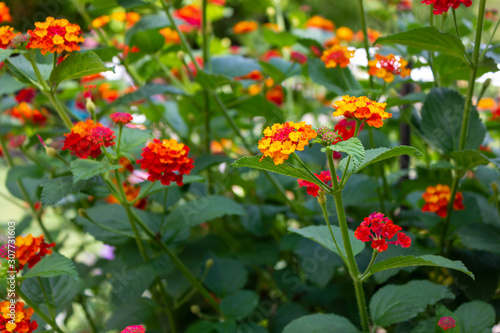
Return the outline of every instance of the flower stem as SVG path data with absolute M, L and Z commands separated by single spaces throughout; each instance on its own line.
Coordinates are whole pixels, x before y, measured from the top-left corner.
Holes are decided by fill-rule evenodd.
M 350 155 L 349 155 L 345 168 L 343 172 L 341 181 L 340 186 L 340 188 L 343 188 L 345 185 L 347 181 L 348 177 L 346 177 L 346 174 L 350 163 L 352 158 L 351 157 Z M 353 137 L 357 137 L 362 123 L 362 121 L 356 120 L 355 132 L 354 133 Z
M 363 273 L 363 274 L 360 275 L 359 278 L 360 281 L 364 281 L 364 280 L 369 272 L 371 268 L 375 262 L 377 257 L 379 253 L 377 250 L 373 250 L 372 256 L 370 261 L 367 267 Z
M 121 123 L 119 126 L 119 133 L 117 147 L 117 156 L 119 156 L 120 150 L 121 141 L 123 125 Z
M 370 52 L 369 39 L 367 27 L 366 12 L 365 12 L 363 0 L 359 0 L 360 18 L 363 33 L 364 37 L 364 45 L 368 63 L 371 59 Z M 370 88 L 372 88 L 373 90 L 374 85 L 373 76 L 371 75 L 369 76 L 369 80 Z
M 443 231 L 441 236 L 440 247 L 440 252 L 438 253 L 442 254 L 445 252 L 445 248 L 448 231 L 452 213 L 453 213 L 454 200 L 457 192 L 459 183 L 460 175 L 456 174 L 455 175 L 452 182 L 451 189 L 451 193 L 447 208 L 447 214 L 444 220 Z
M 500 18 L 499 18 L 487 43 L 479 59 L 479 62 L 482 62 L 492 42 L 498 28 L 500 24 Z
M 55 330 L 60 333 L 64 333 L 58 326 L 55 321 L 49 318 L 44 312 L 40 310 L 40 308 L 27 297 L 21 290 L 21 288 L 17 288 L 16 292 L 23 300 L 28 306 L 32 308 L 37 315 L 44 321 L 48 324 Z
M 323 191 L 324 190 L 326 192 L 331 194 L 332 193 L 332 189 L 329 187 L 312 172 L 309 168 L 298 156 L 295 152 L 291 154 L 294 159 L 299 162 L 299 163 L 307 172 L 313 178 L 319 183 Z M 332 155 L 330 151 L 327 150 L 327 156 L 328 154 Z
M 323 214 L 323 216 L 328 227 L 330 234 L 335 245 L 339 255 L 348 269 L 349 270 L 350 270 L 349 265 L 347 261 L 339 247 L 335 237 L 331 228 L 327 209 L 326 204 L 326 196 L 323 194 L 320 195 L 324 196 L 324 200 L 322 200 L 318 199 L 318 201 L 322 210 Z

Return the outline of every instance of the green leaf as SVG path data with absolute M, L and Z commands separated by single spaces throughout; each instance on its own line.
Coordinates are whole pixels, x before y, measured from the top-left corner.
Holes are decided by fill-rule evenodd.
M 27 60 L 24 56 L 18 56 L 16 57 L 9 58 L 9 60 L 6 64 L 17 79 L 22 82 L 37 85 L 38 81 L 37 75 L 36 75 L 31 62 Z M 45 79 L 49 79 L 52 69 L 52 64 L 41 63 L 37 63 L 37 66 L 40 71 L 41 76 Z
M 409 146 L 399 146 L 392 148 L 386 148 L 384 147 L 372 149 L 365 151 L 365 156 L 363 162 L 356 168 L 356 172 L 357 172 L 366 167 L 374 163 L 387 159 L 403 155 L 416 156 L 422 156 L 422 153 L 416 148 Z
M 135 129 L 126 127 L 122 127 L 122 135 L 120 149 L 120 153 L 126 152 L 130 152 L 136 148 L 141 146 L 141 148 L 145 146 L 148 140 L 152 139 L 153 135 L 151 130 L 147 130 Z
M 97 177 L 93 177 L 89 179 L 80 181 L 73 185 L 73 176 L 65 176 L 61 177 L 45 180 L 40 183 L 40 185 L 42 187 L 41 202 L 45 205 L 53 205 L 57 203 L 62 199 L 68 195 L 72 193 L 86 190 L 92 187 L 102 185 L 102 180 Z
M 378 38 L 374 44 L 396 44 L 403 45 L 418 49 L 437 52 L 465 59 L 465 48 L 461 40 L 457 37 L 449 33 L 444 33 L 433 27 L 422 27 L 399 33 L 394 34 L 384 37 Z
M 214 88 L 226 85 L 236 83 L 231 78 L 225 75 L 221 74 L 216 74 L 210 73 L 205 70 L 202 70 L 198 72 L 198 73 L 195 80 L 201 85 L 204 87 L 209 87 Z
M 421 111 L 421 127 L 424 137 L 436 148 L 440 149 L 445 153 L 450 153 L 459 149 L 459 145 L 461 128 L 464 110 L 465 98 L 457 91 L 445 88 L 434 88 L 429 93 Z M 472 106 L 465 147 L 465 149 L 478 149 L 482 143 L 486 133 L 486 129 L 479 116 L 476 108 Z
M 25 278 L 32 277 L 50 277 L 64 275 L 69 275 L 78 280 L 78 274 L 75 268 L 73 261 L 59 253 L 55 253 L 43 257 L 41 261 L 39 262 L 24 275 Z
M 50 81 L 52 82 L 59 83 L 65 80 L 77 79 L 85 76 L 113 70 L 114 72 L 114 68 L 105 66 L 99 57 L 94 52 L 90 51 L 85 53 L 81 53 L 73 52 L 59 64 L 55 67 L 50 75 Z
M 259 297 L 254 291 L 244 290 L 240 290 L 233 294 L 222 299 L 220 306 L 222 313 L 226 319 L 232 319 L 239 320 L 243 319 L 252 313 L 252 312 L 257 306 L 259 302 Z
M 129 44 L 130 47 L 138 47 L 140 52 L 149 54 L 153 54 L 161 50 L 165 43 L 165 38 L 161 35 L 157 29 L 152 29 L 154 30 L 139 31 L 134 34 L 131 38 Z
M 143 197 L 146 194 L 149 196 L 166 189 L 167 188 L 176 187 L 180 187 L 174 182 L 168 185 L 164 185 L 160 183 L 162 182 L 156 181 L 151 187 L 151 182 L 147 181 L 140 184 L 141 188 L 140 192 L 139 197 Z M 183 183 L 184 185 L 196 182 L 202 182 L 206 179 L 202 177 L 197 175 L 184 175 L 183 178 Z M 147 193 L 146 193 L 146 189 L 149 189 Z
M 14 52 L 14 50 L 12 49 L 0 49 L 0 62 L 2 62 L 4 61 L 11 56 Z
M 305 170 L 301 168 L 293 166 L 287 163 L 284 163 L 279 165 L 275 165 L 272 159 L 268 157 L 265 158 L 260 161 L 261 156 L 255 156 L 253 157 L 243 157 L 235 161 L 231 166 L 234 167 L 247 167 L 260 170 L 268 171 L 292 177 L 305 180 L 320 185 L 318 181 L 313 177 Z
M 71 161 L 70 165 L 73 176 L 73 183 L 75 184 L 81 180 L 85 180 L 97 175 L 121 168 L 121 165 L 112 165 L 108 163 L 93 160 L 81 159 L 77 159 L 72 161 Z
M 461 228 L 457 231 L 459 238 L 464 246 L 470 248 L 480 250 L 489 251 L 496 254 L 500 255 L 500 229 L 493 226 L 481 223 L 476 223 L 472 226 L 466 226 Z
M 242 262 L 232 259 L 220 259 L 215 256 L 213 266 L 211 267 L 204 282 L 207 287 L 219 297 L 223 297 L 231 294 L 243 288 L 247 282 L 248 277 L 248 273 Z
M 491 332 L 491 328 L 495 325 L 495 311 L 492 305 L 481 301 L 473 301 L 460 305 L 454 312 L 455 316 L 454 317 L 459 323 L 461 329 L 460 333 L 487 333 Z
M 103 112 L 104 111 L 121 106 L 128 106 L 132 103 L 140 100 L 148 98 L 155 95 L 185 95 L 185 93 L 177 88 L 169 85 L 160 84 L 152 83 L 148 83 L 135 91 L 121 96 L 110 104 L 103 108 Z
M 283 333 L 357 333 L 361 332 L 346 318 L 333 314 L 314 314 L 301 317 L 293 321 L 284 328 Z
M 245 210 L 242 205 L 232 200 L 222 196 L 206 196 L 186 203 L 178 206 L 169 214 L 166 220 L 166 224 L 169 229 L 183 229 L 199 225 L 225 215 L 245 215 Z
M 255 59 L 249 58 L 244 57 L 239 55 L 229 55 L 231 56 L 213 57 L 211 60 L 211 74 L 217 74 L 232 78 L 237 77 L 243 76 L 255 70 L 261 70 L 260 66 Z
M 322 149 L 322 151 L 327 150 L 339 152 L 344 152 L 348 154 L 352 157 L 352 162 L 357 169 L 365 159 L 365 151 L 364 147 L 359 138 L 353 137 L 345 141 L 341 141 L 335 144 Z
M 433 66 L 438 75 L 440 82 L 443 86 L 447 85 L 451 85 L 453 81 L 460 80 L 468 81 L 470 74 L 470 67 L 467 62 L 463 60 L 461 61 L 452 56 L 441 54 L 434 58 Z M 477 70 L 476 77 L 479 77 L 489 72 L 495 72 L 498 70 L 496 62 L 487 56 L 484 61 L 479 64 Z
M 385 102 L 387 103 L 386 108 L 387 109 L 389 109 L 395 106 L 406 105 L 414 104 L 419 102 L 422 103 L 424 102 L 427 95 L 424 93 L 411 93 L 409 94 L 404 96 L 398 97 L 392 97 L 388 98 Z
M 432 305 L 444 298 L 451 299 L 455 297 L 447 286 L 439 285 L 426 280 L 414 280 L 404 285 L 388 285 L 378 290 L 371 299 L 369 307 L 372 319 L 378 326 L 389 326 L 393 324 L 411 319 L 426 309 L 428 305 Z
M 419 257 L 409 256 L 403 256 L 393 257 L 380 262 L 375 263 L 370 270 L 368 277 L 375 273 L 385 270 L 399 267 L 416 266 L 430 266 L 443 267 L 460 271 L 468 275 L 474 279 L 474 274 L 467 269 L 464 264 L 460 261 L 453 261 L 443 257 L 434 255 L 424 255 Z
M 308 58 L 307 65 L 309 76 L 314 83 L 325 86 L 327 90 L 331 91 L 339 95 L 343 95 L 349 92 L 353 95 L 355 91 L 361 94 L 362 88 L 358 81 L 354 77 L 348 68 L 342 68 L 338 67 L 334 68 L 326 68 L 325 63 L 319 59 L 315 58 Z
M 273 57 L 267 62 L 261 61 L 259 62 L 264 72 L 272 78 L 275 84 L 279 84 L 286 79 L 293 76 L 301 74 L 302 68 L 298 63 L 294 63 L 277 57 Z
M 276 32 L 270 29 L 266 28 L 265 28 L 263 29 L 262 30 L 262 35 L 267 42 L 272 45 L 281 48 L 286 46 L 290 46 L 296 43 L 299 38 L 296 36 L 288 32 Z
M 298 229 L 292 228 L 288 228 L 289 231 L 296 233 L 304 237 L 312 240 L 333 252 L 339 254 L 337 249 L 333 241 L 327 226 L 325 225 L 323 226 L 309 226 L 302 228 Z M 359 240 L 355 238 L 353 230 L 349 230 L 349 236 L 354 256 L 360 253 L 365 249 L 365 244 Z M 331 226 L 334 235 L 338 245 L 344 257 L 347 257 L 345 250 L 341 231 L 339 227 L 335 226 Z
M 459 151 L 455 151 L 449 154 L 458 166 L 465 171 L 469 170 L 477 166 L 482 165 L 486 165 L 490 163 L 490 160 L 480 152 L 475 150 L 468 149 L 468 150 Z

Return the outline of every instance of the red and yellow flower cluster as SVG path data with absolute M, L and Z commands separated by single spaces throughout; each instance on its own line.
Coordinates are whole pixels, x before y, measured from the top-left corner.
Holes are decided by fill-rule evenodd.
M 146 333 L 144 326 L 140 325 L 131 325 L 133 326 L 129 326 L 122 331 L 121 333 Z
M 421 196 L 426 202 L 422 208 L 422 212 L 432 212 L 443 218 L 447 216 L 447 207 L 449 203 L 451 195 L 451 191 L 448 185 L 437 184 L 439 185 L 427 187 L 426 192 Z M 465 209 L 463 202 L 463 196 L 461 192 L 457 192 L 453 204 L 453 210 L 461 210 Z
M 449 8 L 457 9 L 463 3 L 466 7 L 470 7 L 472 4 L 472 0 L 422 0 L 422 3 L 429 5 L 433 5 L 433 11 L 434 15 L 439 15 L 448 12 Z
M 456 321 L 451 317 L 447 317 L 449 316 L 440 318 L 437 324 L 440 327 L 444 330 L 446 330 L 451 329 L 456 327 Z
M 0 2 L 0 23 L 5 22 L 12 22 L 12 18 L 10 14 L 10 9 L 6 5 L 4 2 Z
M 309 140 L 316 138 L 317 134 L 311 125 L 306 125 L 306 122 L 295 123 L 290 121 L 283 124 L 274 124 L 271 128 L 267 127 L 263 132 L 264 136 L 259 142 L 258 147 L 263 154 L 261 160 L 268 156 L 271 157 L 276 165 L 282 164 L 286 160 L 290 157 L 288 156 L 296 151 L 302 151 L 309 142 Z
M 93 120 L 88 119 L 88 120 L 79 122 L 71 128 L 71 133 L 65 135 L 64 145 L 61 150 L 70 150 L 72 155 L 76 155 L 80 158 L 85 159 L 90 156 L 94 158 L 98 157 L 102 153 L 101 146 L 109 147 L 115 144 L 114 139 L 115 139 L 114 132 L 110 129 L 97 122 L 96 124 Z
M 10 307 L 12 303 L 8 301 L 4 301 L 0 303 L 0 332 L 13 333 L 31 333 L 38 328 L 37 322 L 30 319 L 34 312 L 33 308 L 24 308 L 24 302 L 18 300 L 15 304 L 14 317 L 15 315 L 15 324 L 11 324 L 11 311 Z
M 334 68 L 338 66 L 344 68 L 348 66 L 350 62 L 350 60 L 354 55 L 355 51 L 350 51 L 347 47 L 335 44 L 331 47 L 323 51 L 321 58 L 327 68 Z
M 397 57 L 390 53 L 388 56 L 383 56 L 377 53 L 374 60 L 369 61 L 369 71 L 368 73 L 384 80 L 385 82 L 390 83 L 394 81 L 394 76 L 399 75 L 404 78 L 411 74 L 411 69 L 407 68 L 408 62 L 400 57 Z
M 132 115 L 128 113 L 121 112 L 117 112 L 112 114 L 111 113 L 110 117 L 114 123 L 120 126 L 122 126 L 131 122 L 133 119 Z
M 334 23 L 331 21 L 320 16 L 316 15 L 308 19 L 308 20 L 305 25 L 308 28 L 317 28 L 323 30 L 330 31 L 334 31 L 335 27 Z
M 31 36 L 26 48 L 31 49 L 40 49 L 42 54 L 44 55 L 48 52 L 53 53 L 55 52 L 60 53 L 64 51 L 71 52 L 80 50 L 78 43 L 84 42 L 84 38 L 80 36 L 82 32 L 78 25 L 69 23 L 67 19 L 55 19 L 52 17 L 48 17 L 45 22 L 35 22 L 35 30 L 28 30 L 28 34 Z
M 399 226 L 392 223 L 394 222 L 383 215 L 385 214 L 374 212 L 364 219 L 360 226 L 355 230 L 355 237 L 363 242 L 372 242 L 371 247 L 379 252 L 382 252 L 388 249 L 388 244 L 400 245 L 404 248 L 410 247 L 411 243 L 411 238 L 405 234 L 401 232 L 402 228 Z M 395 236 L 398 238 L 394 241 L 388 241 Z
M 30 234 L 25 237 L 20 236 L 16 237 L 16 242 L 15 244 L 17 248 L 16 253 L 16 257 L 19 262 L 19 270 L 22 270 L 26 264 L 31 268 L 43 258 L 46 255 L 52 254 L 52 250 L 50 248 L 55 246 L 55 243 L 48 244 L 44 240 L 44 236 L 34 237 Z
M 143 158 L 135 161 L 141 165 L 141 168 L 147 170 L 149 174 L 148 180 L 153 181 L 160 180 L 163 185 L 168 185 L 172 182 L 176 182 L 179 186 L 183 186 L 183 175 L 188 175 L 193 168 L 194 168 L 192 159 L 188 157 L 189 147 L 182 143 L 178 143 L 175 139 L 163 140 L 154 139 L 152 143 L 151 141 L 143 150 L 141 155 Z
M 42 126 L 46 123 L 47 119 L 46 115 L 48 114 L 47 110 L 43 108 L 39 110 L 32 108 L 29 104 L 25 102 L 21 102 L 18 106 L 13 107 L 10 111 L 10 115 L 15 118 L 19 119 L 23 124 L 28 123 L 36 124 Z
M 173 29 L 169 27 L 167 27 L 160 30 L 159 29 L 159 33 L 165 38 L 165 43 L 168 44 L 180 44 L 180 37 L 178 33 Z
M 93 20 L 91 24 L 93 28 L 101 28 L 105 26 L 112 20 L 120 22 L 125 22 L 126 28 L 130 28 L 133 26 L 140 20 L 141 16 L 139 13 L 134 12 L 130 12 L 126 13 L 122 11 L 121 11 L 110 14 L 112 15 L 105 15 L 98 17 Z
M 16 33 L 14 32 L 12 27 L 8 26 L 1 26 L 0 29 L 0 48 L 2 49 L 6 49 L 10 44 L 15 37 L 21 33 Z
M 236 34 L 244 34 L 252 32 L 258 29 L 258 23 L 254 21 L 243 21 L 236 23 L 233 27 L 233 32 Z
M 349 118 L 355 118 L 366 121 L 369 126 L 373 126 L 378 128 L 383 125 L 383 120 L 392 117 L 392 114 L 386 112 L 385 109 L 386 103 L 379 103 L 371 100 L 364 96 L 360 97 L 352 97 L 345 95 L 342 100 L 334 102 L 333 106 L 336 110 L 333 114 L 334 117 L 343 116 Z
M 299 188 L 300 187 L 306 187 L 306 192 L 310 195 L 314 197 L 317 197 L 320 189 L 319 185 L 316 184 L 311 182 L 300 179 L 298 179 Z M 330 171 L 323 171 L 319 174 L 315 174 L 321 181 L 327 185 L 327 186 L 332 187 L 332 182 Z M 339 181 L 338 175 L 337 177 L 337 181 Z

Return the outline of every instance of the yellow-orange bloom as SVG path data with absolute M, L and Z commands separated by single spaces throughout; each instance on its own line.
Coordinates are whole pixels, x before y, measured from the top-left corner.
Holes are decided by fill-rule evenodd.
M 451 188 L 447 185 L 437 184 L 439 185 L 427 187 L 426 192 L 422 196 L 426 203 L 422 208 L 423 213 L 428 211 L 436 213 L 439 216 L 443 218 L 447 216 L 447 207 L 450 200 L 451 194 Z M 453 204 L 453 210 L 461 210 L 465 209 L 462 201 L 463 197 L 461 192 L 457 192 Z
M 131 28 L 133 26 L 140 20 L 141 16 L 139 13 L 135 12 L 128 12 L 125 19 L 126 21 L 126 26 L 127 28 Z
M 386 103 L 379 103 L 371 100 L 365 96 L 359 97 L 352 97 L 345 95 L 342 100 L 334 102 L 333 106 L 336 110 L 333 114 L 333 116 L 343 116 L 349 118 L 355 118 L 365 120 L 369 126 L 373 126 L 378 128 L 383 125 L 383 120 L 392 117 L 392 114 L 386 112 L 385 109 Z
M 378 38 L 382 36 L 380 32 L 376 30 L 369 28 L 367 28 L 367 32 L 369 41 L 370 43 L 374 43 Z M 364 41 L 364 35 L 362 31 L 360 30 L 354 35 L 355 39 L 360 41 Z
M 110 21 L 110 16 L 106 15 L 104 15 L 99 17 L 98 17 L 93 20 L 92 21 L 91 26 L 96 29 L 101 28 L 107 25 Z
M 335 26 L 333 22 L 320 16 L 314 15 L 316 16 L 311 17 L 306 23 L 306 27 L 311 27 L 318 28 L 324 30 L 330 31 L 334 31 Z
M 31 268 L 41 260 L 44 256 L 52 253 L 52 250 L 50 248 L 55 246 L 55 243 L 48 244 L 44 240 L 44 234 L 38 237 L 34 237 L 30 234 L 25 237 L 20 236 L 16 237 L 15 245 L 17 246 L 16 253 L 16 257 L 19 262 L 19 270 L 22 270 L 27 263 L 29 268 Z
M 349 42 L 354 38 L 354 33 L 350 28 L 346 27 L 339 27 L 336 31 L 336 37 L 341 40 Z
M 5 49 L 9 46 L 11 42 L 16 36 L 20 34 L 21 33 L 17 33 L 13 32 L 13 28 L 8 26 L 4 26 L 0 27 L 0 47 L 1 49 Z
M 160 34 L 164 36 L 165 40 L 165 43 L 170 44 L 180 44 L 180 37 L 178 33 L 173 29 L 169 28 L 171 27 L 167 27 L 160 30 L 159 31 Z
M 477 108 L 483 110 L 489 110 L 495 108 L 496 104 L 495 100 L 492 98 L 482 98 L 477 104 Z
M 11 333 L 31 333 L 39 327 L 36 321 L 32 321 L 31 318 L 34 313 L 34 309 L 30 308 L 24 308 L 25 304 L 21 301 L 16 301 L 15 307 L 11 308 L 12 303 L 8 300 L 0 302 L 0 329 L 2 329 L 2 332 Z M 11 314 L 13 315 L 11 318 Z
M 43 108 L 39 110 L 32 108 L 29 104 L 25 102 L 21 102 L 18 106 L 13 107 L 10 112 L 11 116 L 19 119 L 23 123 L 27 122 L 42 125 L 44 125 L 47 120 L 46 114 L 48 114 L 47 110 Z
M 124 193 L 126 197 L 129 202 L 134 200 L 139 196 L 141 188 L 125 182 L 123 182 L 122 185 Z M 133 206 L 139 209 L 144 209 L 146 206 L 147 202 L 146 198 L 141 198 L 141 199 L 134 202 Z M 120 201 L 114 195 L 110 194 L 105 200 L 107 202 L 111 204 L 120 204 Z
M 48 52 L 54 53 L 55 52 L 60 53 L 64 51 L 71 52 L 80 50 L 78 43 L 84 42 L 84 38 L 80 36 L 81 30 L 77 24 L 71 24 L 65 19 L 55 19 L 52 17 L 48 17 L 45 22 L 35 22 L 35 30 L 27 30 L 31 37 L 27 46 L 30 49 L 40 49 L 42 54 L 44 55 Z
M 311 125 L 306 125 L 306 122 L 295 123 L 290 121 L 283 124 L 275 124 L 271 127 L 267 127 L 263 132 L 264 136 L 259 142 L 258 147 L 263 155 L 261 160 L 268 156 L 271 157 L 276 165 L 282 164 L 286 160 L 290 157 L 288 156 L 296 151 L 302 151 L 305 146 L 309 144 L 309 140 L 316 138 L 317 134 Z
M 236 34 L 244 34 L 249 33 L 255 31 L 258 27 L 258 23 L 253 21 L 242 21 L 240 22 L 239 22 L 233 26 L 233 32 Z
M 324 50 L 321 59 L 325 64 L 327 68 L 334 68 L 338 66 L 344 68 L 348 66 L 350 62 L 350 60 L 354 55 L 355 51 L 349 51 L 346 46 L 341 46 L 335 43 L 331 48 Z
M 126 19 L 126 13 L 123 11 L 118 11 L 120 12 L 115 12 L 110 15 L 111 19 L 120 22 L 124 22 Z
M 6 5 L 4 2 L 0 2 L 0 23 L 3 22 L 12 22 L 12 18 L 10 14 L 10 9 Z
M 408 77 L 411 73 L 411 69 L 407 68 L 408 62 L 400 57 L 397 57 L 390 53 L 388 56 L 383 56 L 377 53 L 374 60 L 369 61 L 369 74 L 374 75 L 384 80 L 385 82 L 390 83 L 394 81 L 394 75 L 399 75 L 402 77 Z

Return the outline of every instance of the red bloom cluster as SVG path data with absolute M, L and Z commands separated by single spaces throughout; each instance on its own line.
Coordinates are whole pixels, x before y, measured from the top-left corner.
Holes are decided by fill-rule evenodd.
M 455 320 L 451 317 L 444 317 L 440 318 L 437 325 L 441 327 L 444 330 L 450 329 L 456 327 L 456 323 Z
M 66 136 L 62 150 L 70 150 L 72 154 L 84 159 L 90 156 L 94 158 L 98 157 L 102 153 L 101 148 L 103 146 L 108 147 L 115 144 L 114 140 L 115 138 L 113 131 L 99 123 L 94 123 L 94 121 L 89 119 L 84 122 L 79 122 L 71 129 L 71 133 L 64 135 Z
M 20 236 L 16 237 L 16 257 L 19 262 L 19 270 L 22 270 L 27 263 L 29 268 L 31 268 L 42 259 L 45 255 L 53 253 L 50 248 L 55 246 L 55 243 L 48 244 L 44 240 L 44 236 L 42 235 L 38 237 L 34 237 L 30 234 L 24 238 Z
M 457 9 L 463 3 L 466 7 L 470 7 L 472 4 L 472 0 L 422 0 L 422 3 L 429 5 L 433 5 L 433 11 L 434 15 L 438 15 L 449 12 L 448 11 L 450 7 L 451 8 Z
M 111 114 L 110 117 L 113 121 L 115 123 L 118 125 L 124 125 L 131 122 L 133 119 L 132 115 L 128 113 L 121 112 L 118 112 Z
M 121 333 L 145 333 L 146 331 L 144 327 L 145 326 L 139 325 L 131 325 L 133 326 L 129 326 L 122 331 Z
M 12 303 L 9 301 L 4 301 L 0 303 L 0 332 L 15 333 L 31 333 L 39 327 L 36 321 L 32 321 L 31 317 L 34 313 L 34 309 L 30 308 L 24 309 L 24 302 L 18 301 L 15 305 L 15 309 L 11 309 L 10 307 Z M 11 312 L 12 310 L 15 317 L 15 324 L 11 323 Z
M 442 218 L 446 217 L 447 213 L 447 207 L 450 200 L 451 195 L 451 191 L 450 186 L 446 185 L 439 184 L 435 186 L 431 186 L 427 187 L 426 192 L 422 196 L 426 203 L 422 208 L 422 212 L 433 212 Z M 463 202 L 463 196 L 461 192 L 457 192 L 453 204 L 453 210 L 461 210 L 465 209 Z
M 394 224 L 393 221 L 384 216 L 384 214 L 375 212 L 366 217 L 359 227 L 355 230 L 355 237 L 363 242 L 372 241 L 371 247 L 379 252 L 387 250 L 389 244 L 401 245 L 404 248 L 408 248 L 411 244 L 411 238 L 400 231 L 402 228 Z M 397 240 L 393 241 L 387 241 L 396 236 L 397 236 Z
M 180 186 L 184 185 L 182 184 L 183 175 L 189 174 L 194 167 L 192 158 L 188 158 L 189 147 L 181 143 L 178 143 L 175 139 L 163 140 L 154 139 L 154 141 L 149 143 L 143 150 L 142 159 L 135 161 L 140 164 L 142 169 L 148 170 L 149 175 L 148 180 L 153 181 L 160 180 L 163 185 L 168 185 L 174 181 Z
M 312 197 L 316 197 L 318 196 L 318 192 L 320 189 L 320 187 L 314 183 L 300 179 L 298 179 L 299 188 L 300 187 L 306 187 L 306 190 L 308 194 L 314 196 Z M 330 187 L 332 187 L 330 171 L 323 171 L 319 174 L 315 174 L 320 180 Z M 337 177 L 337 181 L 339 181 L 338 175 Z

